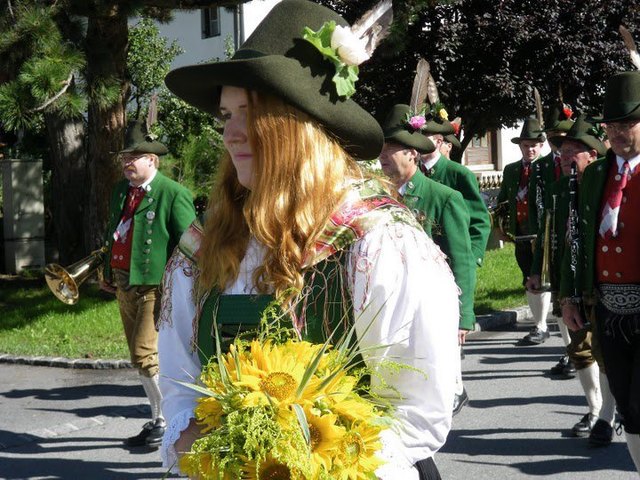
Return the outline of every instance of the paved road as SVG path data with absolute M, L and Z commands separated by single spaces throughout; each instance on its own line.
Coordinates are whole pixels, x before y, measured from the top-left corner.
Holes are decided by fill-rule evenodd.
M 519 331 L 480 332 L 471 336 L 464 365 L 465 384 L 472 400 L 455 419 L 454 428 L 444 449 L 436 457 L 444 480 L 517 479 L 546 477 L 556 479 L 638 479 L 622 438 L 618 436 L 610 447 L 603 449 L 589 449 L 586 440 L 570 438 L 566 432 L 588 409 L 577 380 L 553 380 L 544 376 L 544 372 L 556 361 L 561 352 L 561 342 L 558 332 L 542 347 L 515 347 L 513 343 L 523 335 L 526 326 L 520 326 Z M 162 478 L 165 473 L 159 462 L 157 451 L 126 449 L 121 442 L 123 438 L 137 433 L 147 417 L 144 394 L 133 370 L 87 370 L 0 364 L 0 479 L 89 479 L 94 480 Z

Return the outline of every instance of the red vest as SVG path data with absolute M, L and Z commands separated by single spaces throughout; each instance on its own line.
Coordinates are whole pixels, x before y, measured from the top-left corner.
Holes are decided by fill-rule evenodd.
M 640 168 L 636 168 L 624 189 L 623 197 L 618 218 L 618 234 L 616 238 L 604 239 L 600 234 L 596 234 L 596 278 L 598 283 L 640 284 L 640 252 L 638 248 L 638 241 L 640 237 L 640 220 L 638 216 L 640 209 Z M 613 162 L 609 170 L 604 192 L 601 198 L 600 213 L 597 218 L 601 220 L 601 213 L 616 184 L 614 177 L 618 172 L 617 162 Z
M 110 265 L 112 269 L 129 270 L 130 266 L 134 222 L 133 215 L 140 204 L 146 192 L 144 189 L 130 186 L 124 203 L 122 215 L 120 222 L 114 234 L 114 240 L 111 253 Z
M 528 188 L 532 167 L 531 163 L 524 164 L 523 162 L 518 190 L 516 197 L 516 224 L 521 225 L 526 224 L 528 220 Z

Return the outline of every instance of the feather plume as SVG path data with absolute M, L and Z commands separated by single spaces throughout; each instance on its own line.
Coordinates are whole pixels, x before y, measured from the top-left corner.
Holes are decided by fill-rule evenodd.
M 619 31 L 628 50 L 631 58 L 631 61 L 638 71 L 640 69 L 640 55 L 638 51 L 634 40 L 631 34 L 627 28 L 622 25 L 619 26 Z
M 416 114 L 421 111 L 427 97 L 427 91 L 430 68 L 429 63 L 421 57 L 416 68 L 416 74 L 414 78 L 410 103 L 410 112 Z
M 427 85 L 427 96 L 430 104 L 433 105 L 439 102 L 439 95 L 436 83 L 433 77 L 429 71 Z
M 559 81 L 558 88 L 558 97 L 560 102 L 564 104 L 563 93 L 562 85 Z
M 539 123 L 541 129 L 545 128 L 544 127 L 543 112 L 541 97 L 539 92 L 537 88 L 533 86 L 534 95 L 536 110 L 536 117 Z
M 147 132 L 151 132 L 151 128 L 157 121 L 157 104 L 158 96 L 157 94 L 153 94 L 149 103 L 148 110 L 147 121 L 146 119 Z
M 360 19 L 355 22 L 351 28 L 352 33 L 359 38 L 365 38 L 367 41 L 366 51 L 370 56 L 382 39 L 388 35 L 390 26 L 393 20 L 392 0 L 382 0 L 371 9 L 366 12 Z

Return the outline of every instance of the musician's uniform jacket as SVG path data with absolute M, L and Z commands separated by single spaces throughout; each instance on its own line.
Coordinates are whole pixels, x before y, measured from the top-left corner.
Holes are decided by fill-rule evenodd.
M 565 252 L 569 252 L 568 233 L 567 229 L 569 216 L 569 186 L 570 176 L 564 176 L 557 181 L 547 185 L 545 205 L 553 211 L 553 198 L 555 194 L 555 209 L 552 216 L 553 220 L 551 236 L 549 244 L 551 249 L 550 262 L 550 282 L 552 291 L 557 292 L 560 288 L 561 271 Z M 569 331 L 571 342 L 567 347 L 567 352 L 576 369 L 580 370 L 588 367 L 596 361 L 601 365 L 603 364 L 599 348 L 592 348 L 592 337 L 590 331 L 583 329 L 577 332 Z M 535 248 L 534 259 L 531 271 L 532 275 L 540 275 L 542 270 L 543 256 L 543 248 Z M 544 228 L 537 233 L 536 245 L 544 245 Z
M 181 185 L 158 172 L 150 183 L 144 196 L 133 217 L 133 232 L 129 278 L 129 285 L 160 285 L 166 263 L 182 234 L 196 217 L 191 193 Z M 113 243 L 113 234 L 120 220 L 130 181 L 124 179 L 115 186 L 111 198 L 109 220 L 105 245 L 108 249 L 104 271 L 104 279 L 113 284 L 110 262 Z
M 453 189 L 429 179 L 418 170 L 404 186 L 403 202 L 412 211 L 427 233 L 447 256 L 457 284 L 461 291 L 460 329 L 473 330 L 475 323 L 475 317 L 473 307 L 476 282 L 476 266 L 475 257 L 472 251 L 469 230 L 470 218 L 462 195 Z
M 429 177 L 433 180 L 449 187 L 461 193 L 465 201 L 468 210 L 470 221 L 469 233 L 471 241 L 471 247 L 477 265 L 481 265 L 485 252 L 488 239 L 491 229 L 489 214 L 486 206 L 480 194 L 477 178 L 468 168 L 441 155 L 431 170 Z
M 559 180 L 562 174 L 557 174 L 555 166 L 554 156 L 553 152 L 539 158 L 535 163 L 529 183 L 529 217 L 530 221 L 529 225 L 537 228 L 533 233 L 544 228 L 544 218 L 538 220 L 538 207 L 536 201 L 536 188 L 541 184 L 542 192 L 542 205 L 545 210 L 549 208 L 551 197 L 545 194 L 554 183 Z M 536 245 L 540 245 L 538 242 Z
M 529 179 L 526 201 L 527 205 L 527 209 L 529 213 L 526 220 L 518 222 L 517 201 L 517 196 L 520 186 L 520 180 L 523 168 L 523 162 L 521 158 L 520 160 L 507 165 L 504 169 L 500 190 L 497 197 L 497 204 L 508 201 L 509 216 L 508 233 L 514 236 L 519 235 L 524 235 L 537 232 L 537 225 L 532 222 L 536 219 L 531 216 L 532 205 L 535 205 L 535 189 L 531 182 L 535 177 L 535 173 L 537 159 L 531 162 L 531 166 L 532 170 Z M 521 229 L 517 228 L 518 224 L 521 224 Z
M 601 279 L 607 279 L 606 283 L 617 284 L 640 283 L 640 255 L 637 255 L 637 238 L 636 236 L 633 252 L 626 251 L 625 247 L 616 244 L 629 236 L 623 234 L 633 228 L 634 234 L 640 225 L 637 219 L 638 209 L 626 204 L 624 198 L 618 222 L 621 233 L 617 238 L 601 246 L 600 252 L 596 252 L 603 201 L 610 168 L 617 168 L 616 157 L 612 150 L 609 150 L 605 158 L 594 162 L 585 169 L 579 190 L 588 194 L 579 196 L 580 256 L 581 261 L 578 266 L 578 287 L 587 303 L 593 303 L 596 296 L 596 288 Z M 574 290 L 573 277 L 571 273 L 569 254 L 564 255 L 561 276 L 561 297 L 572 297 Z M 600 273 L 596 270 L 598 260 L 602 262 Z

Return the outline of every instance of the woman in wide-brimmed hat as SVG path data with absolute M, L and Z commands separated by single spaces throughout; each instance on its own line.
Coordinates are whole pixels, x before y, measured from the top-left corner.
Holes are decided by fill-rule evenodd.
M 382 131 L 374 118 L 348 97 L 353 92 L 355 67 L 364 53 L 343 19 L 333 11 L 305 0 L 285 0 L 275 6 L 230 61 L 185 67 L 172 71 L 165 80 L 171 91 L 191 104 L 220 117 L 224 125 L 223 138 L 227 153 L 223 156 L 203 225 L 193 224 L 167 268 L 159 329 L 165 415 L 169 424 L 161 452 L 167 465 L 173 465 L 179 453 L 187 450 L 199 433 L 192 414 L 197 394 L 172 380 L 190 381 L 199 374 L 202 362 L 213 353 L 212 317 L 231 338 L 238 330 L 228 323 L 255 324 L 265 300 L 274 296 L 299 313 L 294 324 L 304 338 L 321 343 L 333 329 L 345 328 L 344 322 L 354 322 L 364 360 L 380 374 L 371 378 L 372 389 L 397 407 L 398 429 L 384 431 L 381 455 L 388 462 L 378 470 L 378 478 L 439 478 L 432 456 L 443 444 L 450 428 L 454 378 L 459 366 L 457 347 L 458 292 L 444 257 L 406 209 L 390 197 L 384 186 L 362 171 L 355 160 L 377 158 L 383 143 Z M 336 24 L 331 51 L 341 62 L 332 61 L 319 52 L 314 34 L 332 21 Z M 393 373 L 377 368 L 384 357 L 416 368 Z

